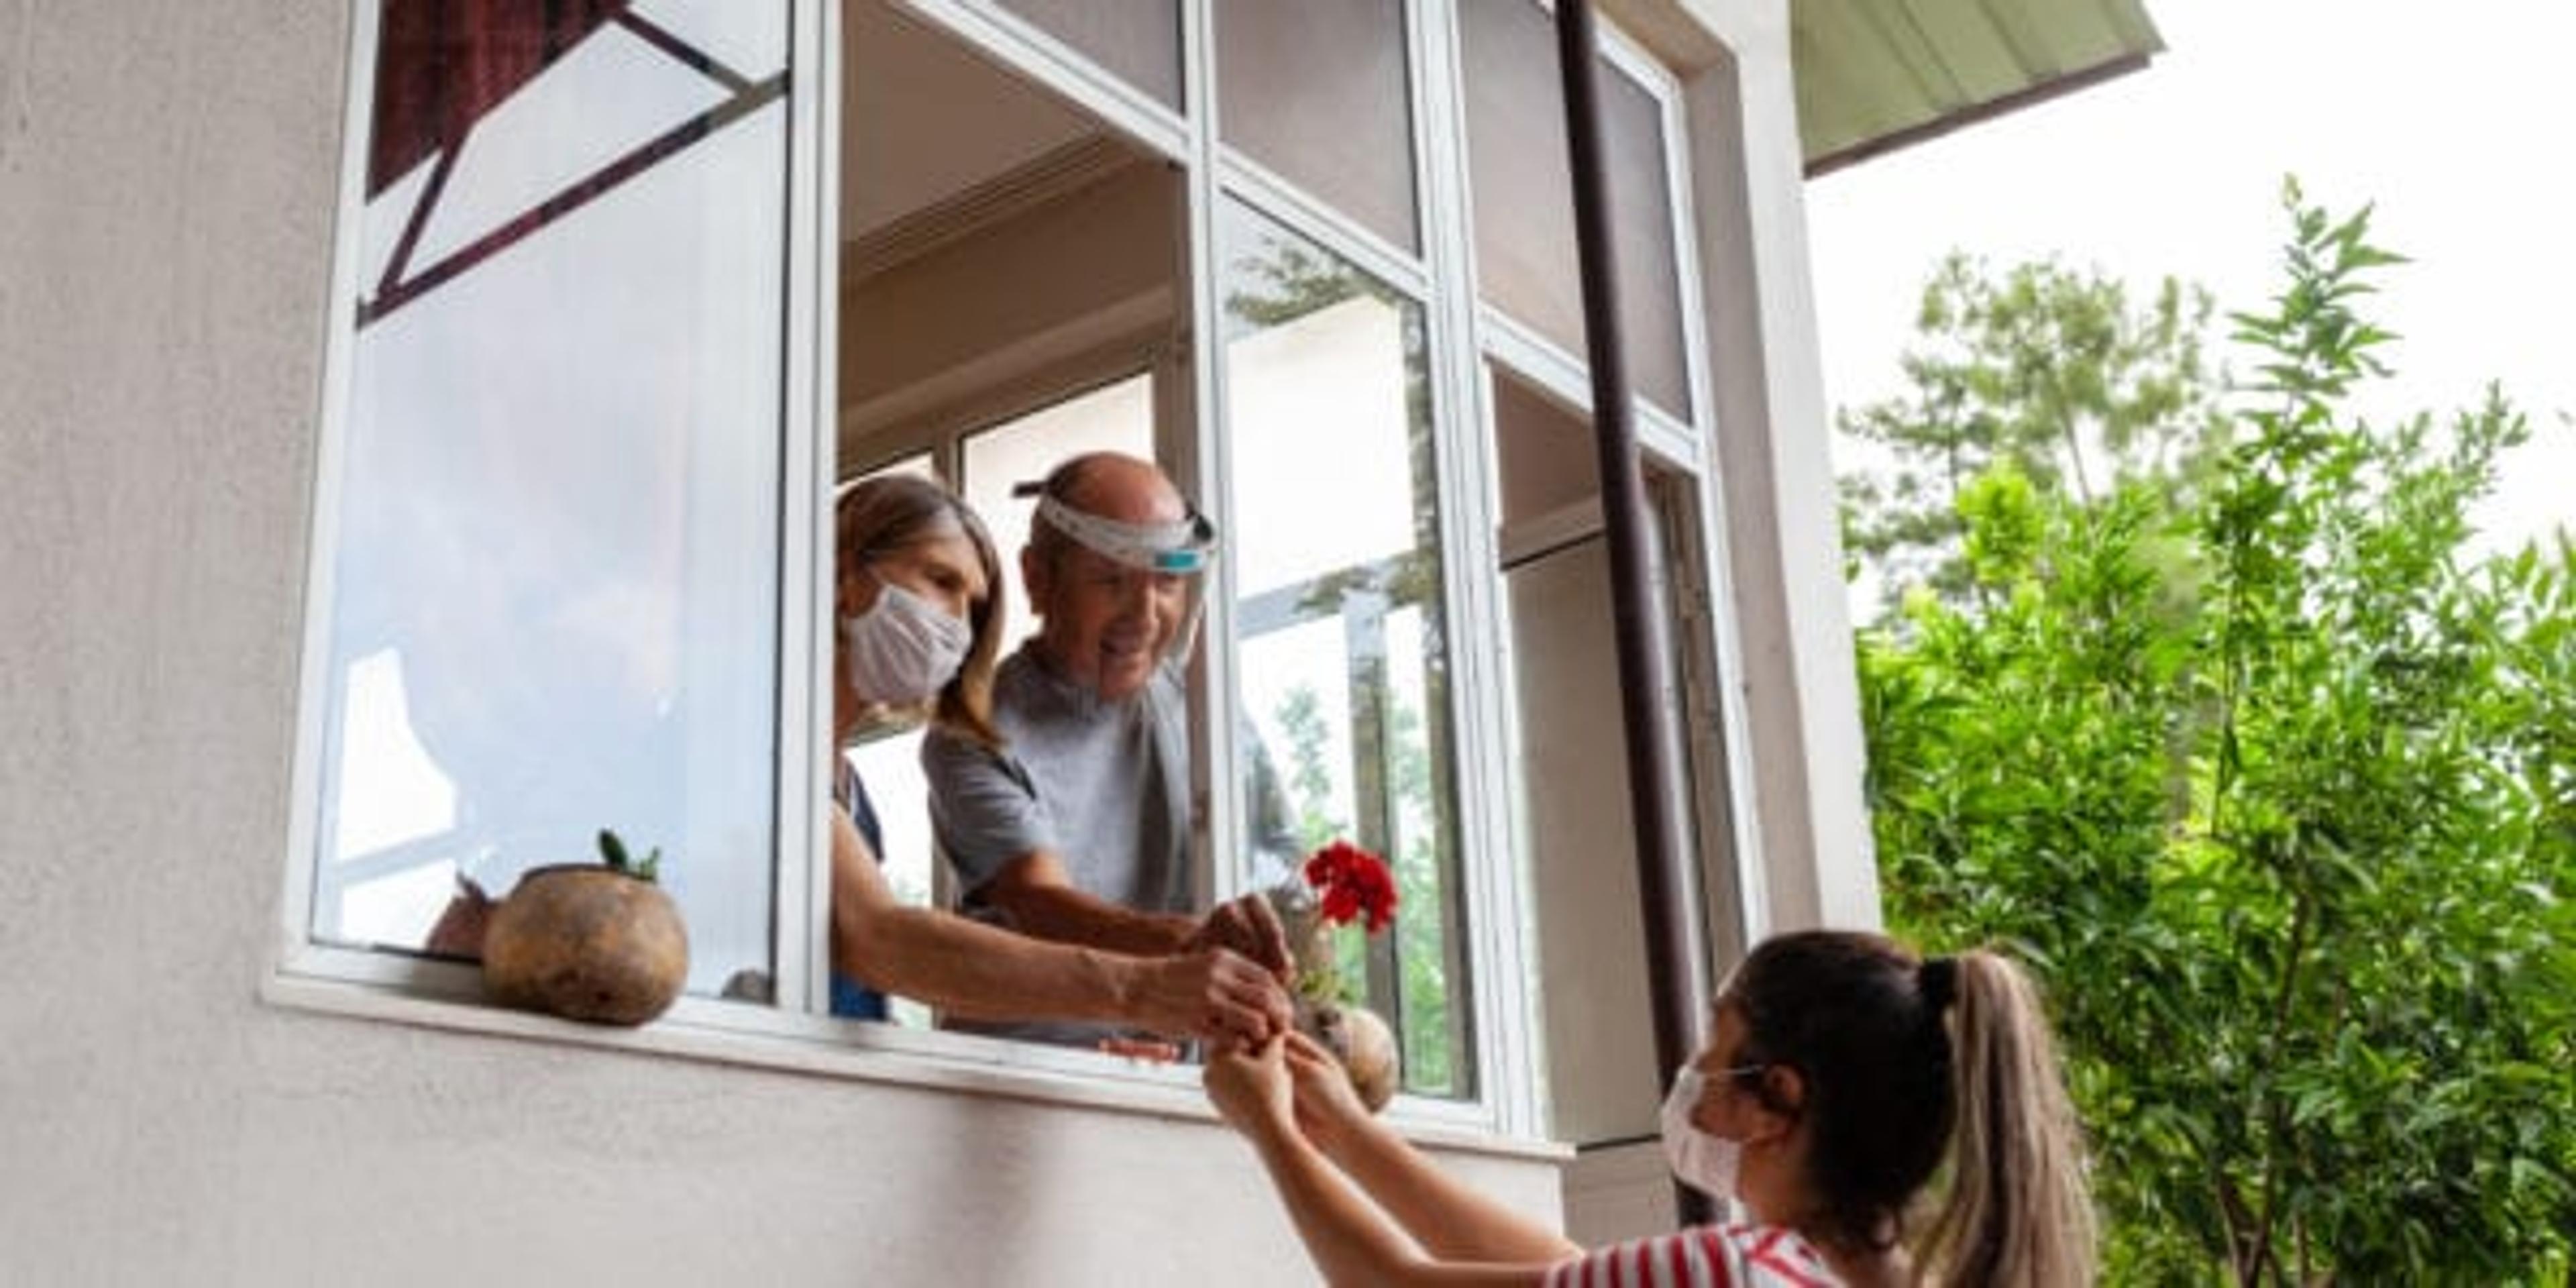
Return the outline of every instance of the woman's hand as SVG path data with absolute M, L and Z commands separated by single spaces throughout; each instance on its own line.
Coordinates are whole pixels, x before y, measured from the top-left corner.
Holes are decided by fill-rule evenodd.
M 1291 1030 L 1284 1041 L 1283 1061 L 1293 1084 L 1296 1123 L 1309 1139 L 1330 1153 L 1351 1133 L 1372 1120 L 1342 1064 L 1327 1050 L 1303 1032 Z
M 1250 959 L 1219 946 L 1159 958 L 1137 959 L 1125 1013 L 1133 1023 L 1160 1034 L 1201 1038 L 1214 1050 L 1259 1045 L 1288 1028 L 1291 1007 L 1277 977 Z
M 1283 1058 L 1284 1038 L 1274 1037 L 1252 1049 L 1230 1046 L 1210 1050 L 1203 1073 L 1203 1084 L 1212 1103 L 1228 1123 L 1251 1138 L 1294 1132 L 1292 1082 Z

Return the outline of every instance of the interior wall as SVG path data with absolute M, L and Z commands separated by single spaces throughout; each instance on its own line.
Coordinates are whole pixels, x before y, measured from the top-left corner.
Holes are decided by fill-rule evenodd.
M 1540 555 L 1506 573 L 1521 748 L 1518 762 L 1536 923 L 1541 1024 L 1553 1137 L 1582 1146 L 1654 1135 L 1662 1082 L 1656 1065 L 1613 628 L 1606 540 L 1596 531 L 1578 542 Z
M 1002 374 L 982 369 L 1016 349 L 1046 349 L 1049 336 L 1075 335 L 1079 344 L 1111 338 L 1088 333 L 1085 323 L 1117 309 L 1124 329 L 1143 326 L 1169 334 L 1179 328 L 1175 312 L 1189 297 L 1174 279 L 1184 261 L 1181 192 L 1176 174 L 1160 163 L 1139 160 L 1122 166 L 1095 183 L 1026 210 L 873 276 L 844 285 L 840 330 L 841 404 L 851 409 L 959 372 L 982 374 L 952 384 L 948 397 L 972 397 Z M 1032 352 L 1031 363 L 1068 353 Z
M 130 0 L 12 7 L 0 23 L 0 606 L 0 946 L 0 1261 L 12 1281 L 37 1283 L 566 1282 L 1312 1283 L 1314 1277 L 1247 1149 L 1205 1118 L 1169 1119 L 433 1030 L 284 1010 L 257 1000 L 280 940 L 305 577 L 350 3 L 283 0 L 247 7 Z M 1447 1161 L 1524 1211 L 1555 1212 L 1554 1169 L 1539 1163 L 1463 1154 Z

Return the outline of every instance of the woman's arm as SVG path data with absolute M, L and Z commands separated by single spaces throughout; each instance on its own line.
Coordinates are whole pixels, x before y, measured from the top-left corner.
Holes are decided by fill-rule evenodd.
M 934 910 L 904 906 L 887 887 L 878 864 L 844 811 L 831 810 L 833 961 L 837 968 L 883 990 L 908 996 L 967 1017 L 991 1019 L 1049 1018 L 1133 1024 L 1158 1033 L 1219 1041 L 1248 1037 L 1256 1041 L 1286 1027 L 1289 1007 L 1273 976 L 1248 960 L 1223 948 L 1148 958 L 1042 942 Z
M 1353 1190 L 1295 1124 L 1290 1076 L 1282 1058 L 1282 1042 L 1275 1040 L 1255 1053 L 1229 1049 L 1211 1054 L 1204 1076 L 1210 1096 L 1224 1116 L 1252 1142 L 1319 1271 L 1333 1285 L 1454 1285 L 1460 1288 L 1527 1288 L 1540 1283 L 1557 1257 L 1531 1259 L 1522 1265 L 1429 1259 L 1413 1247 Z
M 1296 1124 L 1326 1158 L 1342 1169 L 1434 1256 L 1447 1259 L 1550 1264 L 1580 1255 L 1580 1247 L 1446 1174 L 1364 1108 L 1334 1057 L 1303 1034 L 1291 1032 L 1284 1045 L 1284 1061 L 1295 1088 Z

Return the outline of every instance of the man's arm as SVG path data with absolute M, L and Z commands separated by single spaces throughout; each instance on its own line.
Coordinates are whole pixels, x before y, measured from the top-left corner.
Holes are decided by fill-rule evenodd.
M 1224 948 L 1241 955 L 1284 980 L 1293 966 L 1283 928 L 1267 899 L 1257 893 L 1241 896 L 1210 911 L 1205 917 L 1145 912 L 1093 896 L 1073 885 L 1060 859 L 1050 852 L 1040 851 L 1024 856 L 974 892 L 975 899 L 1008 915 L 1014 928 L 1041 939 L 1146 955 Z
M 1052 822 L 1023 770 L 1004 755 L 936 730 L 923 742 L 922 765 L 931 787 L 931 816 L 940 844 L 975 900 L 1010 917 L 1013 928 L 1040 939 L 1139 954 L 1162 954 L 1214 945 L 1229 947 L 1284 976 L 1288 966 L 1285 939 L 1265 902 L 1251 896 L 1218 908 L 1205 917 L 1142 911 L 1090 894 L 1075 885 L 1061 856 L 1052 847 Z
M 1165 954 L 1181 950 L 1199 929 L 1196 917 L 1142 911 L 1094 896 L 1074 885 L 1061 859 L 1051 851 L 1039 850 L 1022 855 L 972 892 L 976 901 L 1005 913 L 1014 929 L 1041 939 L 1142 955 Z

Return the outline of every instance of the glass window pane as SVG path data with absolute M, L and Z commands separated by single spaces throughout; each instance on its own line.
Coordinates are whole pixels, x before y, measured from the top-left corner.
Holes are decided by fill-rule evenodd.
M 1690 413 L 1672 204 L 1660 105 L 1645 88 L 1605 59 L 1600 62 L 1599 90 L 1603 119 L 1605 164 L 1613 194 L 1612 213 L 1617 260 L 1620 312 L 1630 390 L 1686 420 Z
M 386 0 L 363 216 L 364 266 L 337 493 L 328 697 L 313 935 L 328 942 L 422 949 L 462 875 L 500 898 L 529 866 L 595 860 L 594 833 L 613 827 L 639 852 L 654 847 L 692 935 L 691 991 L 713 994 L 738 972 L 771 970 L 778 631 L 775 575 L 779 552 L 786 77 L 783 4 L 575 4 L 509 10 Z
M 1476 0 L 1459 6 L 1479 292 L 1494 305 L 1578 357 L 1583 354 L 1584 333 L 1562 95 L 1550 15 L 1529 0 Z
M 1460 7 L 1479 292 L 1492 304 L 1580 359 L 1586 353 L 1562 92 L 1551 15 L 1525 0 L 1480 0 Z M 1605 59 L 1599 66 L 1606 166 L 1611 187 L 1622 321 L 1631 389 L 1677 415 L 1689 414 L 1669 187 L 1659 105 L 1646 89 Z
M 1002 554 L 1006 575 L 1017 578 L 1017 551 L 1027 542 L 1037 499 L 1011 495 L 1017 484 L 1043 480 L 1060 462 L 1092 451 L 1114 451 L 1147 460 L 1153 460 L 1153 381 L 1150 373 L 1140 373 L 1040 408 L 965 438 L 962 494 L 984 522 Z M 1015 580 L 1007 604 L 1002 652 L 1007 657 L 1037 627 Z
M 1180 11 L 1176 0 L 1002 0 L 1003 5 L 1174 110 L 1182 111 Z
M 1399 247 L 1417 249 L 1404 7 L 1398 0 L 1220 0 L 1215 11 L 1221 122 L 1224 138 L 1261 165 L 1318 196 Z
M 1236 575 L 1239 688 L 1260 744 L 1248 751 L 1275 772 L 1246 774 L 1246 817 L 1270 817 L 1261 787 L 1279 782 L 1299 841 L 1337 834 L 1387 858 L 1403 893 L 1394 931 L 1369 944 L 1366 1001 L 1393 1023 L 1409 1057 L 1404 1086 L 1428 1094 L 1472 1095 L 1474 1082 L 1463 1018 L 1471 1013 L 1460 909 L 1435 461 L 1421 308 L 1316 246 L 1233 204 L 1219 225 L 1226 301 L 1225 407 L 1235 506 L 1225 537 Z

